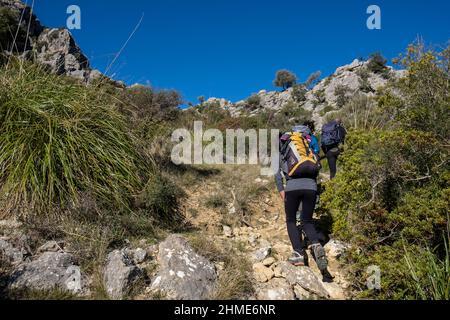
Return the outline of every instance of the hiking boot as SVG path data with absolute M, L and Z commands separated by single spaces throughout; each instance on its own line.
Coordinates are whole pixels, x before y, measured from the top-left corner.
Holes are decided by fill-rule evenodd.
M 318 267 L 321 272 L 325 272 L 327 270 L 328 266 L 328 262 L 327 260 L 325 251 L 323 247 L 319 242 L 318 244 L 314 244 L 311 246 L 311 250 L 314 256 L 314 258 Z
M 295 266 L 306 266 L 307 264 L 305 256 L 297 252 L 294 252 L 290 258 L 288 260 L 289 263 Z
M 322 274 L 323 279 L 322 282 L 327 283 L 332 283 L 334 282 L 334 278 L 330 273 L 327 268 L 326 270 L 325 270 L 321 272 Z

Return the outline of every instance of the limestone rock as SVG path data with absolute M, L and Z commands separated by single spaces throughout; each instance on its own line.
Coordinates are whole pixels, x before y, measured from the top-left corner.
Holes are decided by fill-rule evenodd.
M 24 261 L 25 256 L 27 255 L 27 251 L 22 248 L 18 248 L 14 247 L 11 243 L 3 239 L 0 239 L 0 255 L 9 262 L 13 264 L 18 264 Z
M 271 301 L 275 301 L 279 300 L 284 301 L 295 300 L 295 296 L 294 292 L 292 288 L 286 280 L 282 279 L 273 279 L 269 282 L 264 284 L 258 289 L 257 298 L 259 300 Z
M 103 279 L 106 290 L 108 294 L 112 299 L 119 300 L 129 293 L 133 285 L 143 277 L 143 272 L 135 264 L 132 256 L 130 256 L 127 250 L 115 250 L 108 255 L 103 274 Z
M 296 267 L 286 262 L 280 264 L 282 274 L 285 275 L 286 279 L 290 285 L 294 286 L 298 285 L 307 291 L 316 295 L 321 298 L 329 298 L 329 295 L 322 283 L 309 267 Z
M 257 263 L 253 265 L 253 269 L 255 278 L 258 282 L 264 283 L 271 280 L 273 277 L 274 279 L 274 274 L 273 270 L 265 266 L 265 265 L 261 263 Z
M 229 227 L 224 225 L 223 228 L 223 232 L 225 237 L 230 238 L 234 237 L 233 236 L 233 232 L 232 228 Z
M 33 261 L 19 265 L 13 272 L 9 284 L 11 289 L 25 289 L 48 290 L 57 288 L 61 290 L 65 290 L 77 294 L 82 292 L 83 288 L 83 282 L 80 268 L 75 263 L 74 258 L 71 254 L 60 252 L 46 252 Z
M 348 245 L 340 241 L 336 240 L 332 239 L 334 240 L 330 240 L 325 246 L 324 249 L 326 250 L 327 256 L 331 258 L 338 259 L 348 251 L 349 247 Z
M 147 258 L 147 251 L 141 248 L 136 248 L 138 249 L 133 250 L 133 259 L 135 264 L 142 264 Z
M 252 256 L 253 260 L 257 262 L 261 262 L 270 256 L 272 248 L 269 246 L 265 247 L 263 247 L 254 252 Z
M 186 239 L 178 235 L 171 235 L 165 241 L 160 244 L 159 249 L 158 260 L 160 265 L 159 270 L 151 285 L 151 290 L 164 293 L 169 299 L 184 300 L 200 300 L 207 299 L 215 289 L 217 277 L 216 271 L 214 265 L 209 261 L 195 252 L 188 243 Z
M 265 258 L 267 259 L 263 260 L 262 264 L 267 267 L 269 267 L 273 265 L 276 261 L 273 257 L 268 257 L 270 258 Z

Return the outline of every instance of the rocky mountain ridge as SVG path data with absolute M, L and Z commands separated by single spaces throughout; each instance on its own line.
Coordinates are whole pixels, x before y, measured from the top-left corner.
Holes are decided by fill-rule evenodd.
M 70 31 L 64 28 L 48 28 L 43 26 L 30 7 L 25 4 L 21 1 L 13 0 L 0 0 L 0 8 L 4 9 L 7 14 L 12 16 L 15 22 L 14 26 L 17 33 L 15 40 L 9 48 L 4 48 L 5 55 L 18 54 L 25 60 L 31 60 L 41 64 L 47 66 L 50 71 L 60 75 L 66 75 L 80 80 L 85 83 L 89 83 L 105 76 L 98 70 L 91 68 L 89 61 L 77 44 Z
M 338 110 L 352 97 L 357 94 L 370 97 L 375 95 L 380 89 L 387 85 L 389 81 L 400 78 L 405 75 L 405 70 L 395 70 L 394 68 L 387 66 L 383 73 L 375 73 L 370 70 L 370 60 L 366 61 L 355 59 L 352 63 L 340 67 L 331 75 L 322 80 L 309 90 L 299 85 L 290 88 L 284 91 L 270 91 L 262 90 L 247 99 L 234 103 L 226 99 L 213 97 L 206 100 L 205 105 L 214 105 L 229 111 L 232 116 L 236 116 L 245 115 L 254 116 L 262 112 L 269 111 L 277 113 L 283 110 L 288 104 L 292 103 L 303 109 L 312 113 L 313 120 L 320 124 L 327 114 Z

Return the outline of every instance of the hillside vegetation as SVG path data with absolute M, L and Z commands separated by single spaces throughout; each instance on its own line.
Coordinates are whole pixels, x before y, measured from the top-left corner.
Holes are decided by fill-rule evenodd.
M 160 91 L 144 86 L 125 88 L 101 78 L 89 85 L 65 76 L 50 74 L 43 66 L 9 57 L 1 59 L 0 76 L 0 215 L 2 219 L 19 220 L 33 237 L 36 247 L 47 240 L 64 239 L 79 259 L 84 271 L 92 275 L 92 297 L 104 298 L 105 294 L 101 279 L 102 265 L 108 253 L 128 243 L 144 239 L 155 244 L 169 233 L 182 232 L 192 235 L 194 246 L 206 256 L 226 261 L 218 295 L 222 298 L 246 298 L 252 290 L 248 277 L 249 269 L 246 258 L 226 256 L 223 248 L 209 248 L 207 240 L 195 237 L 204 232 L 199 225 L 191 226 L 199 214 L 194 207 L 222 214 L 219 224 L 237 228 L 248 226 L 259 209 L 262 200 L 275 191 L 254 183 L 254 177 L 246 178 L 247 169 L 227 170 L 218 168 L 175 166 L 170 159 L 172 130 L 179 128 L 192 129 L 194 120 L 202 120 L 205 128 L 229 129 L 272 128 L 287 130 L 291 124 L 311 119 L 313 114 L 292 100 L 279 110 L 267 110 L 250 114 L 261 103 L 256 95 L 247 99 L 248 111 L 236 116 L 217 104 L 203 102 L 185 111 L 178 109 L 183 100 L 176 91 Z M 349 243 L 352 249 L 344 264 L 350 267 L 352 289 L 362 297 L 390 299 L 449 299 L 450 278 L 449 241 L 449 166 L 450 48 L 436 52 L 414 44 L 398 61 L 408 71 L 403 79 L 390 78 L 388 86 L 372 95 L 347 94 L 343 88 L 336 89 L 337 105 L 323 115 L 342 118 L 350 132 L 337 179 L 324 185 L 319 217 L 331 235 Z M 366 269 L 372 265 L 380 266 L 382 273 L 382 290 L 366 291 Z M 194 188 L 201 188 L 207 181 L 214 182 L 216 193 L 194 197 L 203 204 L 189 204 Z M 386 75 L 385 62 L 378 54 L 367 64 L 376 72 Z M 1 279 L 8 266 L 0 265 L 0 291 L 4 290 Z M 297 87 L 296 94 L 301 101 L 307 88 Z M 229 252 L 238 252 L 240 248 L 230 248 Z

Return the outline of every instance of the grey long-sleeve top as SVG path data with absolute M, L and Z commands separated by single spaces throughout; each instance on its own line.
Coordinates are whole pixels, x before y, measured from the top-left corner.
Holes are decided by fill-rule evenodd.
M 313 179 L 305 178 L 294 179 L 287 176 L 284 172 L 287 172 L 287 163 L 281 159 L 280 164 L 280 168 L 275 176 L 275 180 L 278 191 L 280 192 L 284 191 L 287 192 L 299 190 L 310 190 L 317 191 L 317 181 Z

